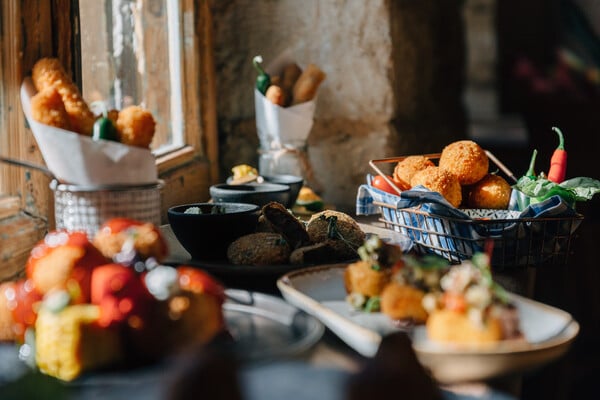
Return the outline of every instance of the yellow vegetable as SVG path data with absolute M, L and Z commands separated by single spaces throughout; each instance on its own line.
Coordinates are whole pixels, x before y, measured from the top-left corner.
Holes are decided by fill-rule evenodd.
M 46 374 L 65 381 L 73 380 L 83 372 L 95 368 L 117 361 L 121 355 L 120 338 L 116 330 L 108 329 L 102 329 L 94 323 L 98 320 L 100 311 L 98 306 L 89 304 L 80 304 L 66 307 L 58 313 L 42 308 L 39 313 L 35 324 L 36 338 L 36 362 L 40 370 Z

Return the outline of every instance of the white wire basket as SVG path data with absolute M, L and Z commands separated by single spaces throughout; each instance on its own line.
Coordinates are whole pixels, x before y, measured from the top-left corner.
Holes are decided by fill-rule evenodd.
M 154 184 L 144 185 L 79 186 L 59 183 L 55 179 L 49 184 L 54 193 L 56 228 L 71 231 L 85 231 L 89 237 L 93 237 L 102 224 L 109 219 L 117 217 L 124 217 L 160 225 L 161 221 L 160 192 L 163 186 L 161 181 Z

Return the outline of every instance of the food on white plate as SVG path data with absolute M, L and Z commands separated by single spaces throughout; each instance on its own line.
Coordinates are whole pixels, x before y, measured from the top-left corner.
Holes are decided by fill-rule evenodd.
M 440 169 L 447 171 L 456 176 L 461 185 L 470 185 L 475 183 L 484 177 L 488 173 L 489 161 L 486 153 L 478 144 L 470 140 L 461 140 L 448 144 L 442 151 L 438 164 Z
M 520 327 L 518 311 L 503 288 L 493 281 L 491 274 L 488 255 L 481 253 L 476 253 L 473 258 L 451 268 L 440 280 L 441 292 L 429 294 L 424 297 L 423 303 L 429 314 L 426 325 L 427 335 L 431 340 L 444 343 L 476 346 L 497 343 L 502 340 L 523 339 Z
M 385 314 L 395 323 L 399 325 L 420 324 L 425 323 L 428 317 L 428 313 L 423 304 L 426 294 L 440 292 L 440 279 L 442 275 L 448 268 L 447 260 L 434 256 L 417 257 L 406 255 L 403 260 L 394 271 L 390 280 L 381 293 L 381 311 Z
M 360 256 L 360 260 L 349 264 L 344 271 L 344 284 L 347 294 L 346 300 L 353 308 L 370 312 L 380 310 L 380 296 L 384 288 L 390 281 L 393 271 L 398 268 L 403 264 L 402 257 L 403 253 L 398 246 L 385 243 L 376 235 L 369 235 L 358 250 Z
M 396 183 L 400 183 L 403 186 L 399 188 L 403 190 L 411 188 L 411 181 L 414 174 L 430 166 L 434 166 L 434 163 L 429 159 L 424 156 L 418 155 L 413 156 L 409 156 L 398 162 L 395 167 L 393 173 L 393 179 Z
M 467 205 L 469 208 L 488 209 L 507 209 L 508 207 L 511 195 L 512 189 L 510 185 L 505 179 L 498 175 L 494 174 L 487 174 L 484 178 L 467 188 Z
M 462 189 L 457 177 L 453 174 L 439 167 L 433 166 L 429 166 L 424 169 L 419 171 L 414 174 L 411 180 L 411 186 L 416 186 L 421 185 L 430 190 L 439 193 L 454 207 L 459 207 L 462 201 Z

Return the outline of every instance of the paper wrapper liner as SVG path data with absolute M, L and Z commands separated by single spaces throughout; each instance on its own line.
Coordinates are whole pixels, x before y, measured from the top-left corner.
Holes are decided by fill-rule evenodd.
M 150 150 L 127 145 L 113 141 L 97 140 L 66 130 L 42 124 L 34 120 L 31 115 L 30 99 L 37 92 L 30 78 L 26 78 L 21 87 L 21 98 L 23 110 L 48 168 L 59 181 L 76 185 L 135 185 L 156 183 L 158 179 L 155 159 Z

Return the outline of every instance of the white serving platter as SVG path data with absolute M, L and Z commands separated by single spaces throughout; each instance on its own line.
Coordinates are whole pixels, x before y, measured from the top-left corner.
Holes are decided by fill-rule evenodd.
M 579 325 L 568 312 L 516 295 L 512 295 L 519 312 L 521 320 L 521 329 L 527 341 L 508 341 L 484 348 L 460 348 L 433 342 L 428 339 L 424 326 L 418 326 L 410 332 L 414 349 L 420 361 L 440 383 L 446 384 L 470 381 L 480 381 L 530 370 L 556 359 L 566 353 L 579 331 Z M 354 310 L 345 300 L 346 293 L 343 282 L 343 274 L 346 264 L 335 264 L 302 269 L 290 272 L 279 279 L 277 285 L 283 296 L 288 302 L 314 316 L 351 347 L 361 354 L 368 357 L 375 355 L 382 339 L 385 335 L 399 330 L 386 315 L 379 313 L 367 313 Z

